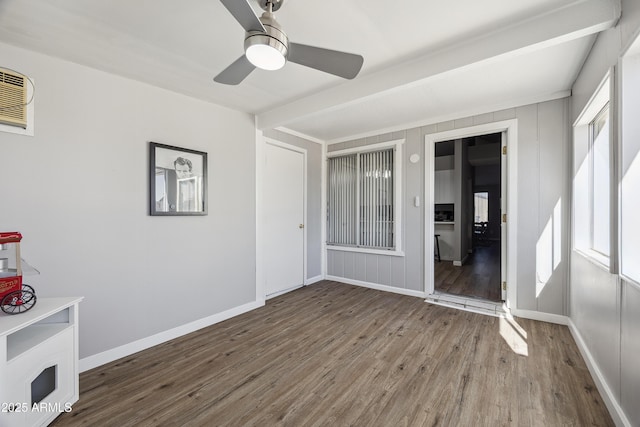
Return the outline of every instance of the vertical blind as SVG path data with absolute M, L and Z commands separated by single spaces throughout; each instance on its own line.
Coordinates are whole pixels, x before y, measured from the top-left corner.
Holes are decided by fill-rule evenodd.
M 357 233 L 356 227 L 357 223 L 356 218 L 357 182 L 357 155 L 352 155 L 333 158 L 329 158 L 328 173 L 329 180 L 328 209 L 328 243 L 340 245 L 355 245 Z
M 384 150 L 330 158 L 328 168 L 328 233 L 327 240 L 329 244 L 386 249 L 394 249 L 394 149 Z

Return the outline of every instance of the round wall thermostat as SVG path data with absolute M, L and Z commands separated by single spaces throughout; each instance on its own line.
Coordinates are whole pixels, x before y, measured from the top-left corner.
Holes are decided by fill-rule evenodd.
M 420 160 L 420 156 L 417 154 L 412 154 L 409 159 L 411 163 L 416 163 Z

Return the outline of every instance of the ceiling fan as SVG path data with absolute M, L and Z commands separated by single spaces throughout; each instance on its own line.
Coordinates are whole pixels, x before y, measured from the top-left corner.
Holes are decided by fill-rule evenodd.
M 287 36 L 272 14 L 280 8 L 284 0 L 257 0 L 261 8 L 266 11 L 258 18 L 247 0 L 220 0 L 223 4 L 246 31 L 244 44 L 245 54 L 239 58 L 214 78 L 215 82 L 231 85 L 236 85 L 243 81 L 256 67 L 267 70 L 276 70 L 282 68 L 287 60 L 302 65 L 348 79 L 352 79 L 358 75 L 363 63 L 363 56 L 290 42 Z

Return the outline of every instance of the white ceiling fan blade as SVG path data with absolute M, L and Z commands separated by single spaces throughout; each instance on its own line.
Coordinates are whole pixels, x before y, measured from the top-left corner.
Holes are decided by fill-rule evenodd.
M 348 79 L 354 79 L 360 71 L 363 64 L 363 57 L 359 55 L 327 49 L 290 42 L 288 55 L 287 59 L 292 62 L 322 71 L 341 77 Z
M 229 66 L 215 77 L 213 81 L 220 83 L 230 85 L 236 85 L 243 81 L 255 68 L 255 66 L 249 62 L 245 55 L 243 55 L 235 61 Z
M 220 0 L 233 16 L 247 32 L 253 31 L 266 32 L 264 27 L 258 18 L 247 0 Z

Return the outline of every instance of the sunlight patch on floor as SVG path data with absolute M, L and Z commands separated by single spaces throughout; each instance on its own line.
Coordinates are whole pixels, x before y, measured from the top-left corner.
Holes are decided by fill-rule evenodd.
M 506 317 L 501 317 L 499 320 L 499 331 L 506 344 L 511 348 L 514 353 L 524 356 L 528 356 L 527 332 L 512 318 Z

